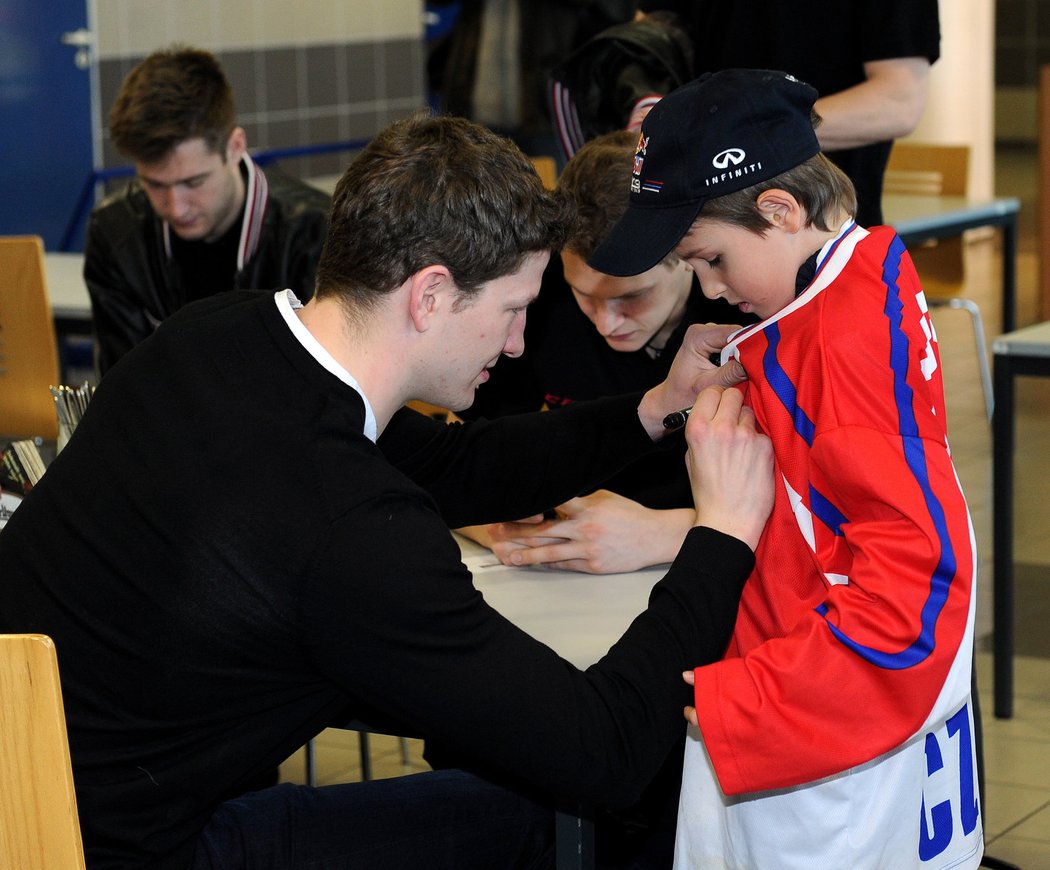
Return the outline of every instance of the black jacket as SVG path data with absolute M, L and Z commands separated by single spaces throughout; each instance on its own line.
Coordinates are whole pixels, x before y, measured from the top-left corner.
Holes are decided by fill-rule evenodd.
M 121 356 L 152 333 L 160 323 L 190 300 L 183 291 L 178 262 L 171 256 L 169 227 L 157 217 L 139 183 L 133 182 L 98 205 L 91 216 L 86 239 L 84 276 L 90 295 L 96 341 L 96 367 L 103 376 Z M 326 235 L 330 198 L 324 193 L 271 168 L 264 174 L 247 156 L 242 166 L 246 181 L 246 197 L 243 223 L 247 225 L 232 286 L 221 288 L 271 290 L 291 288 L 303 302 L 312 296 L 318 258 Z

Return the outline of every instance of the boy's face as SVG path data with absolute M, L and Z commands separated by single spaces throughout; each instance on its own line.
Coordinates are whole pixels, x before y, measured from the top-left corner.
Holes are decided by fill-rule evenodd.
M 771 226 L 761 235 L 741 227 L 710 219 L 701 218 L 696 221 L 674 250 L 697 274 L 705 296 L 710 299 L 723 298 L 744 313 L 753 313 L 764 320 L 794 300 L 795 281 L 799 266 L 797 251 L 791 246 L 788 234 L 777 226 Z
M 680 262 L 670 266 L 662 262 L 646 272 L 634 276 L 615 277 L 594 270 L 575 252 L 563 250 L 561 254 L 564 277 L 571 288 L 578 305 L 612 349 L 621 352 L 636 351 L 651 343 L 660 348 L 681 320 L 692 283 L 688 267 Z

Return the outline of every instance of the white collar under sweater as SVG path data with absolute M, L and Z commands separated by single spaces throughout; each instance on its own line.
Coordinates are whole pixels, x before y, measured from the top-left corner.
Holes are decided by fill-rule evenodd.
M 365 419 L 363 433 L 374 443 L 377 439 L 377 422 L 371 404 L 356 379 L 320 344 L 295 313 L 294 309 L 302 308 L 303 304 L 295 295 L 291 289 L 276 291 L 274 297 L 279 311 L 295 337 L 312 356 L 327 370 L 352 388 L 361 396 L 365 409 Z

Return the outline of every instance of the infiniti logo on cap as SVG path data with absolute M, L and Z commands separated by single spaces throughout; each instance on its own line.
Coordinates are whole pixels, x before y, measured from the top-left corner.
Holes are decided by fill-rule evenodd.
M 716 168 L 724 169 L 731 165 L 739 165 L 745 158 L 745 152 L 739 148 L 729 148 L 719 153 L 713 158 L 712 163 Z

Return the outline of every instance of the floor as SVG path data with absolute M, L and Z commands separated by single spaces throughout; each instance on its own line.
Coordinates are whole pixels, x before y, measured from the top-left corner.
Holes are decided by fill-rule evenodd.
M 953 453 L 970 504 L 981 554 L 981 589 L 978 607 L 978 674 L 984 717 L 987 854 L 1027 870 L 1050 869 L 1050 640 L 1045 621 L 1022 618 L 1050 601 L 1050 526 L 1045 505 L 1050 462 L 1050 380 L 1020 378 L 1018 388 L 1017 466 L 1024 469 L 1016 481 L 1016 557 L 1019 575 L 1031 578 L 1019 588 L 1018 650 L 1025 652 L 1016 659 L 1015 716 L 1009 720 L 996 720 L 992 714 L 990 656 L 986 650 L 991 623 L 990 594 L 990 435 L 982 397 L 969 319 L 966 313 L 935 308 L 934 319 L 942 351 Z M 1000 148 L 997 158 L 996 193 L 1022 198 L 1018 310 L 1019 326 L 1037 321 L 1035 237 L 1035 151 Z M 979 237 L 970 241 L 967 294 L 981 305 L 989 340 L 1000 332 L 997 295 L 998 241 L 994 236 Z M 358 739 L 355 733 L 329 730 L 315 740 L 318 782 L 325 783 L 357 779 L 360 775 Z M 373 775 L 379 777 L 426 769 L 419 741 L 407 741 L 407 763 L 397 739 L 370 734 Z M 301 752 L 282 766 L 282 777 L 289 781 L 304 781 L 305 763 Z

